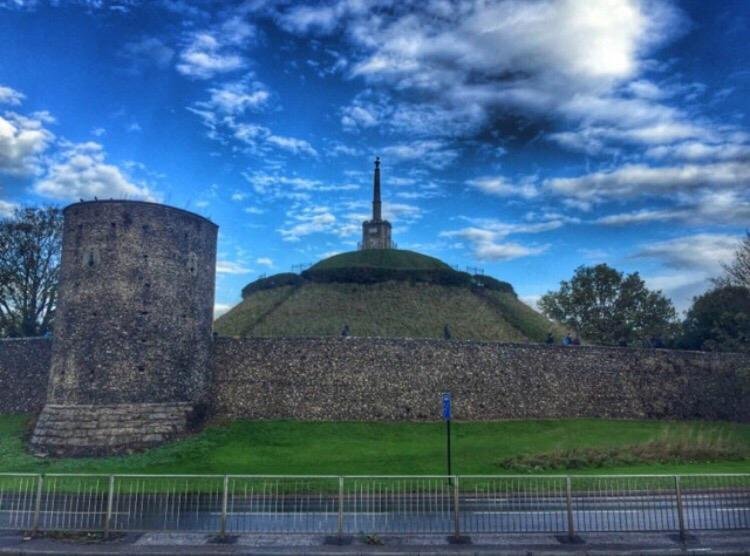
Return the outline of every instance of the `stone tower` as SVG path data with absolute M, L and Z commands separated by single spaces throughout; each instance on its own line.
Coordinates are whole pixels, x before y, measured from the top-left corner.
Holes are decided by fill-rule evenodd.
M 388 249 L 393 247 L 391 239 L 391 223 L 382 219 L 381 187 L 380 182 L 380 159 L 376 157 L 375 164 L 373 186 L 373 212 L 372 219 L 367 221 L 363 222 L 363 235 L 361 245 L 361 249 Z
M 156 444 L 185 431 L 195 405 L 201 403 L 207 389 L 213 314 L 217 226 L 205 218 L 183 210 L 149 202 L 123 201 L 95 201 L 72 204 L 64 210 L 63 246 L 47 402 L 39 418 L 31 442 L 32 451 L 57 455 L 104 454 L 123 452 Z

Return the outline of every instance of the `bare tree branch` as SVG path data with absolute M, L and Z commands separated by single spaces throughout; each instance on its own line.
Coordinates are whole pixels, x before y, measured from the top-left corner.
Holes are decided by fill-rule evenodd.
M 61 252 L 62 216 L 58 208 L 19 208 L 11 217 L 0 221 L 0 336 L 28 336 L 43 335 L 49 332 L 53 323 L 58 273 Z

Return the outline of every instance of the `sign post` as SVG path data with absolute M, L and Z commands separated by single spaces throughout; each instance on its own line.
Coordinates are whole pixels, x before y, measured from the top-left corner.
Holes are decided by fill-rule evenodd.
M 447 455 L 447 473 L 449 477 L 452 475 L 452 468 L 451 437 L 452 400 L 450 392 L 444 392 L 442 395 L 442 415 L 443 419 L 446 423 Z

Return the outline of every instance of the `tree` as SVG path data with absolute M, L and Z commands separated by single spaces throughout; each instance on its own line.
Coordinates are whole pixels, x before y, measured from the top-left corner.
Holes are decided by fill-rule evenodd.
M 740 243 L 735 253 L 734 260 L 730 263 L 722 265 L 724 269 L 724 276 L 714 281 L 717 286 L 738 286 L 750 288 L 750 231 L 746 231 L 746 235 Z
M 606 345 L 631 345 L 637 343 L 663 342 L 673 337 L 677 328 L 676 313 L 671 301 L 660 292 L 647 289 L 644 282 L 637 273 L 625 275 L 603 263 L 592 267 L 580 266 L 570 281 L 561 281 L 559 291 L 546 293 L 540 300 L 539 305 L 544 314 L 574 330 L 589 342 Z
M 750 289 L 739 286 L 718 287 L 695 298 L 683 324 L 683 335 L 680 341 L 681 347 L 709 351 L 737 351 L 750 352 Z
M 0 335 L 14 337 L 43 335 L 50 332 L 55 309 L 59 266 L 61 252 L 62 216 L 60 209 L 48 207 L 17 209 L 12 216 L 0 221 Z

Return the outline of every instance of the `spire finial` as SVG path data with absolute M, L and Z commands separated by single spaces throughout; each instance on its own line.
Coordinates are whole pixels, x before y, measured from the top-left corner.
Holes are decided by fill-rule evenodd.
M 376 156 L 373 183 L 373 221 L 380 221 L 382 217 L 381 214 L 380 169 L 380 158 Z

